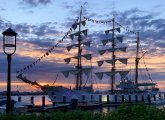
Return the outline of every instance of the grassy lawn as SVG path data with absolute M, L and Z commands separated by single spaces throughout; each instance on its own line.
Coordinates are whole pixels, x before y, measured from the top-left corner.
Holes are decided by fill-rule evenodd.
M 159 109 L 155 107 L 151 106 L 147 106 L 143 104 L 134 105 L 130 105 L 122 104 L 116 111 L 109 113 L 93 113 L 89 111 L 84 111 L 78 110 L 74 111 L 62 112 L 54 112 L 48 113 L 46 112 L 39 115 L 33 114 L 28 115 L 22 114 L 21 115 L 15 114 L 1 114 L 0 116 L 0 120 L 165 120 L 165 109 Z

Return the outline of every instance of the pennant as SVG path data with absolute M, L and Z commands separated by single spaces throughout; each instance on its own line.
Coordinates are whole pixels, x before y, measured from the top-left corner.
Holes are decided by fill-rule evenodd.
M 95 73 L 95 75 L 99 78 L 97 79 L 102 80 L 103 76 L 103 73 L 99 72 L 100 73 Z
M 67 79 L 69 75 L 69 72 L 67 71 L 62 71 L 62 73 Z
M 106 75 L 111 77 L 111 76 L 115 74 L 115 72 L 105 72 Z
M 120 34 L 120 28 L 116 28 L 116 29 Z
M 107 36 L 109 34 L 109 30 L 106 30 L 105 33 Z
M 91 60 L 92 57 L 91 54 L 87 54 L 82 56 L 88 60 Z
M 82 31 L 85 36 L 87 37 L 87 30 L 89 29 L 84 30 Z
M 99 50 L 99 54 L 102 55 L 107 51 L 105 50 Z
M 86 25 L 86 21 L 85 20 L 80 23 L 84 26 Z
M 75 30 L 77 28 L 77 24 L 76 23 L 72 25 L 72 28 Z
M 69 37 L 73 40 L 74 39 L 74 35 L 72 34 L 70 34 Z
M 71 60 L 71 58 L 67 58 L 63 60 L 67 63 L 65 64 L 69 64 Z
M 49 54 L 47 51 L 46 53 L 47 57 Z
M 102 64 L 105 62 L 103 61 L 97 61 L 99 67 L 103 65 Z
M 121 51 L 126 52 L 126 47 L 122 47 L 124 48 L 117 48 Z
M 123 40 L 123 36 L 117 36 L 116 39 L 118 39 L 122 44 Z
M 80 55 L 74 57 L 73 58 L 77 59 L 81 57 Z
M 84 68 L 86 69 L 82 69 L 84 74 L 87 76 L 89 76 L 91 71 L 91 68 Z
M 106 60 L 104 61 L 110 64 L 114 64 L 117 60 Z
M 80 73 L 81 71 L 81 69 L 76 69 L 78 70 L 71 70 L 68 72 L 74 75 L 76 75 Z
M 88 47 L 90 47 L 90 41 L 82 43 L 84 45 Z
M 76 36 L 79 36 L 81 32 L 77 32 L 73 34 Z
M 76 44 L 73 46 L 78 47 L 79 47 L 79 44 Z
M 129 59 L 126 58 L 121 58 L 123 59 L 118 59 L 121 63 L 126 64 L 127 64 L 127 60 Z
M 104 47 L 107 43 L 108 43 L 109 39 L 104 39 L 106 40 L 101 40 L 101 41 Z
M 125 78 L 129 72 L 130 71 L 118 71 L 121 77 L 121 78 Z
M 68 51 L 69 52 L 72 48 L 72 46 L 68 46 L 66 47 Z

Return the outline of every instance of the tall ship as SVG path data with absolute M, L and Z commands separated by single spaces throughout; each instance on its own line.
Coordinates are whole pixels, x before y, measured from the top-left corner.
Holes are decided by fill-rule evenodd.
M 126 68 L 126 70 L 118 68 L 115 62 L 119 62 L 122 64 L 127 65 L 128 59 L 127 57 L 121 58 L 115 54 L 118 51 L 123 52 L 127 52 L 127 46 L 123 45 L 124 36 L 119 34 L 121 27 L 116 25 L 115 18 L 111 20 L 112 25 L 111 29 L 105 31 L 107 38 L 101 41 L 101 42 L 105 49 L 99 50 L 99 55 L 103 56 L 107 51 L 109 59 L 96 61 L 99 67 L 95 67 L 96 71 L 98 71 L 92 74 L 94 67 L 90 66 L 89 64 L 92 58 L 92 54 L 84 48 L 91 46 L 91 41 L 84 39 L 87 37 L 88 29 L 84 29 L 87 21 L 93 21 L 88 18 L 82 16 L 82 9 L 81 9 L 79 18 L 72 26 L 72 33 L 69 34 L 70 38 L 76 44 L 71 44 L 66 47 L 69 53 L 73 51 L 71 50 L 77 51 L 75 56 L 69 58 L 65 58 L 64 60 L 66 64 L 72 63 L 74 69 L 61 71 L 61 72 L 67 79 L 71 75 L 73 75 L 75 79 L 75 88 L 68 88 L 61 86 L 41 85 L 28 79 L 21 73 L 16 77 L 24 82 L 39 88 L 48 95 L 52 102 L 62 102 L 65 97 L 65 102 L 71 102 L 72 99 L 78 99 L 79 102 L 81 102 L 85 99 L 87 103 L 93 101 L 97 102 L 100 100 L 100 96 L 108 95 L 107 100 L 111 99 L 112 101 L 115 100 L 115 95 L 119 97 L 118 101 L 122 101 L 121 95 L 128 96 L 124 99 L 127 99 L 130 94 L 131 98 L 135 100 L 135 95 L 138 95 L 137 100 L 139 96 L 144 95 L 144 99 L 147 99 L 147 95 L 150 94 L 152 98 L 152 96 L 160 92 L 158 88 L 156 88 L 156 83 L 151 81 L 147 82 L 140 82 L 138 77 L 139 61 L 145 55 L 139 56 L 139 47 L 140 41 L 139 36 L 139 32 L 136 33 L 137 37 L 136 43 L 135 64 L 135 73 L 133 79 L 128 77 L 130 70 Z M 102 80 L 105 75 L 109 82 L 110 88 L 104 91 L 94 91 L 93 86 L 93 81 L 88 79 L 92 75 L 96 75 L 99 80 Z M 104 69 L 102 64 L 107 64 L 109 69 Z M 116 82 L 116 79 L 118 79 L 119 83 Z M 88 62 L 88 65 L 84 64 Z M 118 74 L 118 77 L 115 76 Z M 120 46 L 117 45 L 120 44 Z M 85 60 L 85 62 L 82 61 Z

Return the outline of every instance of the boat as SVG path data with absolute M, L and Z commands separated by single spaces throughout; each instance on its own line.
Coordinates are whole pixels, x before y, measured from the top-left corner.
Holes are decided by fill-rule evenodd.
M 135 77 L 132 79 L 128 78 L 129 70 L 117 69 L 116 62 L 118 61 L 126 65 L 128 58 L 117 58 L 115 53 L 118 51 L 126 52 L 127 46 L 122 45 L 124 35 L 117 35 L 116 32 L 120 33 L 120 26 L 115 27 L 115 18 L 112 19 L 112 29 L 106 30 L 105 33 L 108 37 L 107 39 L 101 40 L 103 46 L 106 46 L 109 41 L 112 45 L 108 48 L 101 50 L 99 50 L 99 54 L 102 55 L 107 52 L 111 53 L 111 58 L 107 60 L 101 60 L 97 61 L 99 67 L 101 67 L 105 62 L 112 69 L 107 71 L 96 72 L 95 75 L 101 80 L 104 76 L 108 76 L 108 79 L 110 79 L 110 83 L 111 89 L 101 92 L 94 92 L 92 82 L 86 86 L 86 81 L 82 77 L 86 75 L 88 79 L 92 72 L 91 72 L 93 68 L 90 66 L 84 66 L 82 63 L 82 58 L 85 58 L 89 63 L 92 58 L 92 54 L 83 54 L 84 50 L 84 46 L 89 48 L 91 41 L 84 41 L 83 38 L 87 36 L 88 29 L 82 29 L 86 24 L 87 17 L 82 17 L 82 9 L 81 9 L 79 18 L 72 26 L 73 31 L 77 29 L 79 30 L 69 35 L 72 40 L 76 40 L 77 43 L 70 45 L 66 47 L 69 52 L 73 48 L 77 49 L 77 54 L 76 56 L 64 59 L 64 60 L 68 65 L 73 58 L 75 62 L 73 69 L 69 70 L 61 71 L 66 78 L 71 74 L 75 76 L 75 87 L 71 89 L 72 88 L 68 88 L 61 86 L 41 85 L 35 81 L 35 82 L 32 81 L 23 76 L 23 72 L 16 77 L 24 82 L 34 86 L 40 89 L 47 94 L 53 103 L 59 103 L 63 102 L 67 103 L 72 101 L 72 99 L 77 99 L 81 103 L 85 102 L 86 103 L 99 103 L 103 99 L 99 96 L 107 95 L 107 100 L 108 102 L 111 98 L 111 102 L 116 102 L 120 103 L 131 100 L 134 101 L 139 101 L 140 99 L 144 101 L 148 100 L 153 97 L 153 95 L 160 93 L 159 89 L 156 87 L 156 83 L 152 81 L 148 82 L 139 82 L 138 73 L 139 62 L 145 53 L 140 57 L 139 54 L 139 45 L 140 41 L 139 36 L 139 32 L 136 33 L 137 37 L 136 53 L 135 64 Z M 120 83 L 118 84 L 115 83 L 116 79 L 115 74 L 120 74 Z M 120 43 L 122 47 L 117 47 L 117 43 Z

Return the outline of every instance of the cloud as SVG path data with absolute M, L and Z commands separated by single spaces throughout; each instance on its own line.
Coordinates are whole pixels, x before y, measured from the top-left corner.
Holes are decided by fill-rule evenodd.
M 45 6 L 51 3 L 53 1 L 49 0 L 21 0 L 20 4 L 28 5 L 28 6 L 32 7 L 36 7 L 41 5 Z

